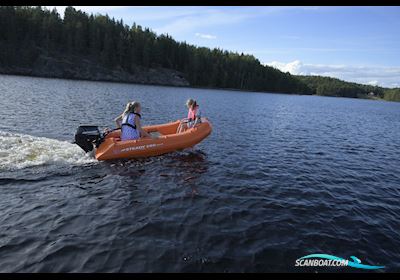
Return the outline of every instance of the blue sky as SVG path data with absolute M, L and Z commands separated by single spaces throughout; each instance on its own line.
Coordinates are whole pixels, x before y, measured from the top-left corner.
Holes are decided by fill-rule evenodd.
M 158 34 L 167 33 L 177 40 L 211 48 L 218 47 L 224 49 L 252 54 L 263 63 L 294 74 L 306 74 L 331 76 L 350 81 L 392 87 L 400 87 L 400 7 L 250 7 L 142 7 L 80 6 L 75 8 L 91 13 L 107 14 L 118 19 L 122 18 L 129 26 L 134 22 L 150 28 Z M 58 10 L 61 15 L 65 7 L 59 5 Z

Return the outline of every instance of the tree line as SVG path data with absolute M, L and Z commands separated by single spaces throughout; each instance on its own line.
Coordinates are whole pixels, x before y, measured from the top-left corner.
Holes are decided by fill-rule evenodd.
M 108 68 L 118 68 L 133 74 L 137 66 L 170 68 L 182 72 L 191 85 L 203 87 L 230 88 L 261 91 L 307 93 L 308 87 L 290 75 L 269 67 L 265 67 L 254 56 L 190 45 L 185 42 L 177 42 L 170 36 L 166 34 L 157 35 L 149 29 L 135 24 L 129 27 L 120 20 L 116 20 L 105 15 L 89 15 L 72 7 L 67 7 L 62 18 L 55 9 L 51 11 L 40 7 L 1 6 L 0 13 L 1 64 L 6 66 L 17 65 L 24 67 L 32 66 L 39 55 L 56 56 L 60 53 L 85 57 Z
M 343 81 L 336 78 L 327 77 L 319 76 L 297 76 L 297 78 L 307 84 L 310 88 L 313 94 L 318 95 L 356 98 L 365 96 L 370 94 L 373 96 L 383 98 L 385 89 L 381 87 L 369 85 L 364 85 L 356 83 L 348 82 Z
M 182 73 L 190 85 L 199 87 L 228 88 L 245 90 L 290 93 L 327 95 L 355 97 L 373 90 L 367 86 L 359 85 L 338 80 L 306 76 L 304 77 L 294 76 L 263 64 L 252 55 L 228 51 L 217 48 L 211 49 L 192 45 L 185 42 L 177 42 L 167 34 L 158 35 L 149 29 L 135 23 L 131 26 L 126 25 L 122 20 L 116 20 L 106 15 L 94 14 L 88 14 L 72 7 L 66 7 L 63 18 L 55 9 L 51 10 L 42 7 L 22 6 L 0 6 L 0 66 L 7 67 L 34 67 L 35 61 L 41 56 L 57 57 L 61 56 L 79 56 L 110 69 L 118 69 L 134 75 L 139 66 L 149 68 L 161 67 L 176 70 Z M 380 95 L 384 96 L 384 89 L 374 88 Z

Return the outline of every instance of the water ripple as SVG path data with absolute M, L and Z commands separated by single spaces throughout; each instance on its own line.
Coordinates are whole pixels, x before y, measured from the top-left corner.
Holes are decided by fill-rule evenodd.
M 360 272 L 352 268 L 294 268 L 296 258 L 313 253 L 327 253 L 347 258 L 353 254 L 362 259 L 363 263 L 385 266 L 384 272 L 396 271 L 400 252 L 400 207 L 398 202 L 400 194 L 400 129 L 400 104 L 350 99 L 251 93 L 61 80 L 0 76 L 1 95 L 0 114 L 0 272 L 267 272 L 282 271 L 299 272 Z M 189 97 L 196 98 L 215 128 L 210 137 L 193 149 L 148 159 L 97 162 L 70 143 L 75 129 L 81 122 L 109 126 L 130 99 L 140 100 L 144 107 L 143 122 L 160 123 L 178 119 L 185 113 L 184 102 Z M 23 113 L 26 117 L 22 124 L 18 116 Z M 88 103 L 88 96 L 98 101 Z

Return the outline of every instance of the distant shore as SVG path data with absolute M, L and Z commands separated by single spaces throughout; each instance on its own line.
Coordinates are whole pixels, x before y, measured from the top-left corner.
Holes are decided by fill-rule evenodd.
M 150 81 L 131 81 L 113 78 L 114 79 L 110 79 L 106 76 L 100 79 L 98 75 L 94 78 L 86 77 L 70 77 L 72 76 L 64 77 L 60 76 L 49 73 L 46 75 L 40 75 L 36 72 L 31 72 L 25 69 L 18 69 L 15 71 L 5 72 L 0 66 L 0 75 L 28 77 L 41 78 L 56 79 L 76 81 L 101 82 L 112 83 L 126 84 L 141 85 L 156 86 L 175 87 L 179 88 L 200 89 L 205 89 L 226 91 L 247 92 L 274 94 L 297 95 L 299 96 L 304 95 L 314 96 L 331 97 L 340 97 L 340 96 L 321 95 L 315 94 L 311 94 L 289 93 L 285 92 L 265 91 L 259 91 L 242 89 L 230 88 L 204 87 L 191 85 L 187 82 L 181 82 L 169 81 L 165 80 L 161 83 L 160 80 Z M 355 97 L 352 99 L 364 99 L 368 100 L 389 101 L 379 97 L 363 95 L 364 96 Z M 343 98 L 352 98 L 350 97 L 341 97 Z
M 53 78 L 100 81 L 169 86 L 183 86 L 195 88 L 225 89 L 227 90 L 327 96 L 337 97 L 364 98 L 377 97 L 392 101 L 400 101 L 400 88 L 388 88 L 345 81 L 332 77 L 308 75 L 293 75 L 262 63 L 253 55 L 235 52 L 216 48 L 208 48 L 177 41 L 168 35 L 156 33 L 135 23 L 131 27 L 104 14 L 90 15 L 72 7 L 66 7 L 63 18 L 56 10 L 49 10 L 40 6 L 0 6 L 0 12 L 4 20 L 0 26 L 1 35 L 0 46 L 0 73 L 18 75 Z
M 188 82 L 179 71 L 160 67 L 156 68 L 148 68 L 137 66 L 134 73 L 129 73 L 121 69 L 109 69 L 99 65 L 89 60 L 78 57 L 57 58 L 46 56 L 40 56 L 35 63 L 33 67 L 2 67 L 0 64 L 0 74 L 28 76 L 50 78 L 98 81 L 117 82 L 154 85 L 183 86 L 189 86 Z

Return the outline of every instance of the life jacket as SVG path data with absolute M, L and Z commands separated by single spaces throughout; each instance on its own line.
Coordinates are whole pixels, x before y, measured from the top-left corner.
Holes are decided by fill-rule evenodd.
M 190 108 L 188 112 L 188 116 L 187 118 L 192 121 L 194 121 L 196 118 L 199 106 L 198 104 L 194 109 Z
M 123 118 L 121 125 L 121 135 L 120 137 L 122 141 L 129 140 L 139 139 L 140 137 L 140 133 L 137 128 L 135 124 L 134 118 L 136 114 L 137 115 L 141 118 L 140 114 L 134 113 L 127 113 Z
M 130 114 L 133 114 L 139 116 L 140 119 L 141 117 L 141 115 L 137 113 L 127 113 L 129 114 L 125 114 L 125 117 L 124 115 L 121 125 L 121 129 L 123 125 L 124 126 L 127 126 L 132 128 L 136 130 L 136 126 L 133 120 L 133 124 L 129 123 L 129 118 Z

